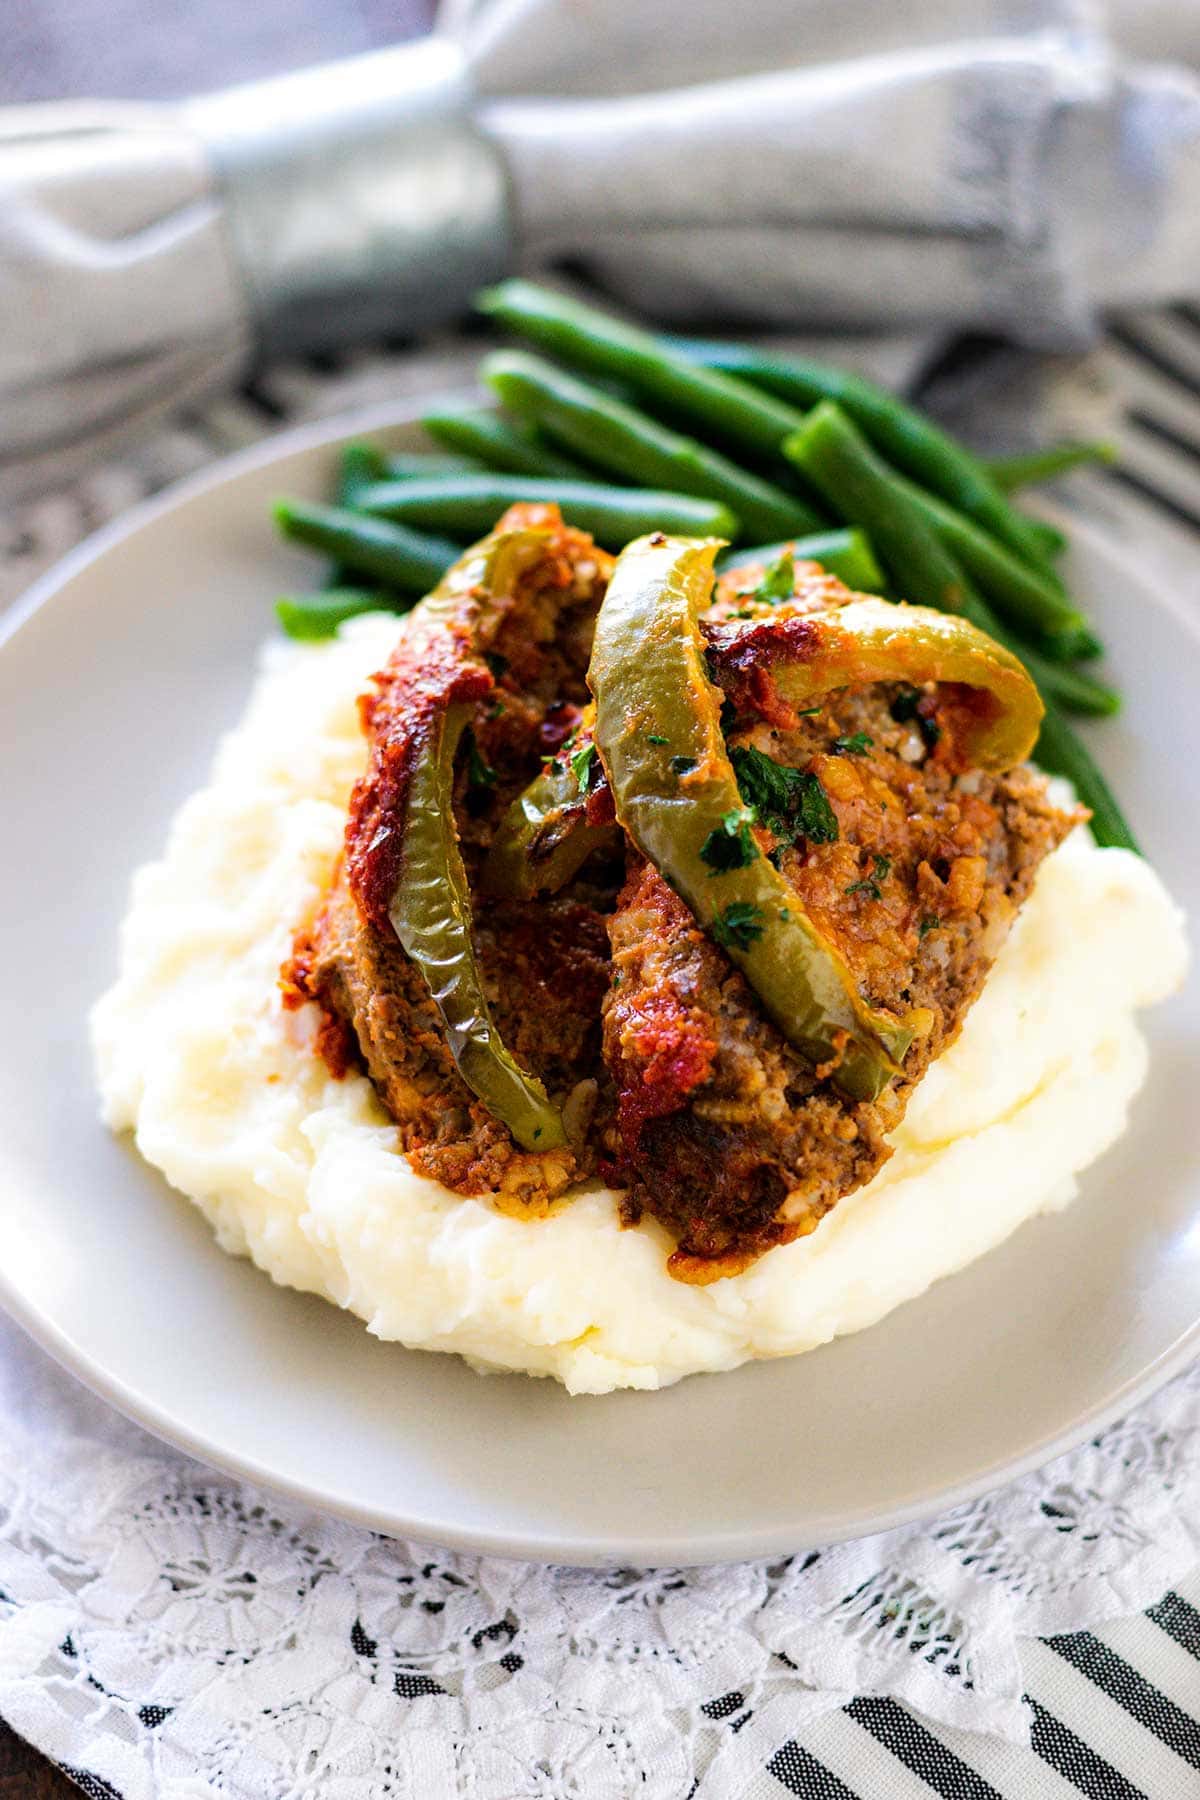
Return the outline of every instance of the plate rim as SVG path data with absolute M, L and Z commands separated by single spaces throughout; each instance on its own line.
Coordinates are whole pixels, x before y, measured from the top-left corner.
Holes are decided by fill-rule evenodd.
M 694 1567 L 777 1556 L 869 1536 L 936 1517 L 1020 1479 L 1106 1429 L 1184 1370 L 1200 1353 L 1200 1316 L 1146 1367 L 1060 1431 L 1049 1433 L 1021 1453 L 925 1495 L 818 1531 L 776 1526 L 756 1532 L 740 1525 L 725 1532 L 701 1531 L 669 1544 L 656 1537 L 578 1538 L 562 1533 L 477 1530 L 441 1523 L 437 1519 L 358 1503 L 351 1496 L 278 1472 L 196 1430 L 87 1355 L 49 1314 L 25 1298 L 0 1262 L 0 1306 L 53 1360 L 100 1399 L 168 1445 L 236 1479 L 356 1525 L 433 1546 L 520 1561 L 580 1567 Z M 204 466 L 122 512 L 45 569 L 0 618 L 0 653 L 69 584 L 131 537 L 187 503 L 294 454 L 330 448 L 368 432 L 415 425 L 436 400 L 478 398 L 478 390 L 459 386 L 417 400 L 398 397 L 268 433 L 263 438 Z M 1088 518 L 1039 498 L 1035 509 L 1052 522 L 1063 523 L 1138 586 L 1148 585 L 1134 553 Z M 1155 589 L 1155 597 L 1200 648 L 1200 622 L 1173 589 Z M 257 1278 L 270 1279 L 250 1260 Z

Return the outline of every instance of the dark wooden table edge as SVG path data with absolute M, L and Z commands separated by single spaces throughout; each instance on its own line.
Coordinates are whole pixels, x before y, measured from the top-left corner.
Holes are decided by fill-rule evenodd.
M 0 1800 L 77 1800 L 82 1789 L 55 1766 L 0 1719 Z

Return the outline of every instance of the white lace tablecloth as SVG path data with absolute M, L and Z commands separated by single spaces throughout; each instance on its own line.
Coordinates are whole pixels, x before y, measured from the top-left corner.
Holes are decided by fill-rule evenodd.
M 284 1504 L 192 1462 L 123 1420 L 58 1370 L 13 1327 L 0 1323 L 0 1714 L 100 1800 L 568 1800 L 763 1800 L 789 1792 L 819 1800 L 897 1800 L 930 1792 L 981 1800 L 1088 1794 L 1099 1800 L 1185 1800 L 1200 1784 L 1200 1364 L 1093 1442 L 1000 1492 L 927 1524 L 794 1558 L 692 1571 L 578 1571 L 499 1562 L 391 1540 Z M 0 523 L 0 604 L 84 533 L 152 488 L 279 422 L 397 393 L 445 387 L 476 351 L 452 342 L 420 359 L 365 354 L 335 370 L 289 369 L 157 437 L 75 487 Z M 1097 502 L 1118 510 L 1136 503 L 1116 485 Z

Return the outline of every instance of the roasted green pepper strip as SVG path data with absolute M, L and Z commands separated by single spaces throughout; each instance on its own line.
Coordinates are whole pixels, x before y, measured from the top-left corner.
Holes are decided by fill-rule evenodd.
M 428 753 L 415 768 L 411 782 L 404 843 L 404 868 L 388 914 L 401 944 L 422 973 L 445 1024 L 448 1046 L 466 1083 L 527 1151 L 561 1148 L 567 1142 L 560 1115 L 547 1098 L 543 1085 L 518 1065 L 501 1040 L 489 1012 L 473 947 L 471 900 L 462 859 L 448 821 L 452 819 L 454 757 L 472 709 L 453 705 L 443 714 Z
M 972 767 L 1005 771 L 1031 756 L 1045 710 L 1035 686 L 1019 659 L 964 618 L 926 608 L 862 596 L 834 612 L 780 621 L 780 630 L 797 634 L 797 656 L 770 660 L 770 678 L 779 697 L 800 712 L 832 689 L 890 681 L 955 683 L 974 688 L 982 698 L 963 749 Z M 739 635 L 753 636 L 754 623 L 721 631 L 726 644 L 735 646 Z
M 372 716 L 372 760 L 368 775 L 355 791 L 348 835 L 348 870 L 351 888 L 365 915 L 379 927 L 381 913 L 424 978 L 445 1024 L 448 1045 L 466 1084 L 527 1151 L 561 1149 L 567 1142 L 562 1120 L 539 1081 L 511 1057 L 491 1018 L 474 949 L 471 897 L 453 820 L 454 758 L 475 704 L 490 691 L 491 677 L 481 657 L 499 600 L 540 552 L 547 534 L 532 529 L 494 533 L 452 565 L 435 590 L 415 608 L 400 644 L 382 677 Z
M 709 601 L 717 543 L 653 535 L 630 544 L 619 560 L 598 617 L 589 680 L 597 704 L 596 739 L 621 824 L 708 930 L 717 934 L 782 1032 L 816 1066 L 835 1062 L 834 1079 L 854 1098 L 873 1098 L 896 1074 L 913 1035 L 899 1018 L 868 1007 L 859 996 L 850 970 L 804 915 L 794 889 L 762 853 L 715 877 L 701 849 L 743 805 L 720 725 L 722 695 L 707 677 L 698 617 Z
M 620 829 L 614 824 L 589 824 L 587 797 L 593 777 L 589 746 L 593 744 L 594 708 L 588 708 L 574 737 L 509 806 L 490 848 L 482 870 L 483 884 L 493 893 L 521 900 L 539 893 L 556 892 L 568 884 L 594 851 L 619 847 Z

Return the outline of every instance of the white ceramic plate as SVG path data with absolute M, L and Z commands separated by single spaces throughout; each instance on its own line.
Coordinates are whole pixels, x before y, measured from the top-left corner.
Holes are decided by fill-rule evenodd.
M 205 1460 L 334 1513 L 398 1534 L 460 1547 L 569 1563 L 696 1563 L 782 1552 L 882 1529 L 972 1496 L 1084 1439 L 1200 1353 L 1200 995 L 1197 985 L 1150 1017 L 1154 1067 L 1126 1138 L 1084 1178 L 1082 1195 L 1065 1213 L 1026 1224 L 1006 1245 L 867 1331 L 806 1356 L 693 1379 L 661 1393 L 570 1399 L 553 1381 L 478 1376 L 457 1359 L 386 1346 L 329 1304 L 283 1290 L 218 1250 L 200 1216 L 97 1122 L 85 1026 L 88 1007 L 114 974 L 117 930 L 133 867 L 159 850 L 170 814 L 205 774 L 217 736 L 239 716 L 276 591 L 311 580 L 312 563 L 275 542 L 267 507 L 279 491 L 324 497 L 343 438 L 378 428 L 397 447 L 420 439 L 393 411 L 280 436 L 178 488 L 92 540 L 37 586 L 0 644 L 3 1029 L 0 1033 L 0 1299 L 53 1355 L 128 1415 Z M 1096 741 L 1148 851 L 1183 901 L 1200 888 L 1200 630 L 1089 531 L 1075 527 L 1071 579 L 1094 609 L 1130 701 Z

